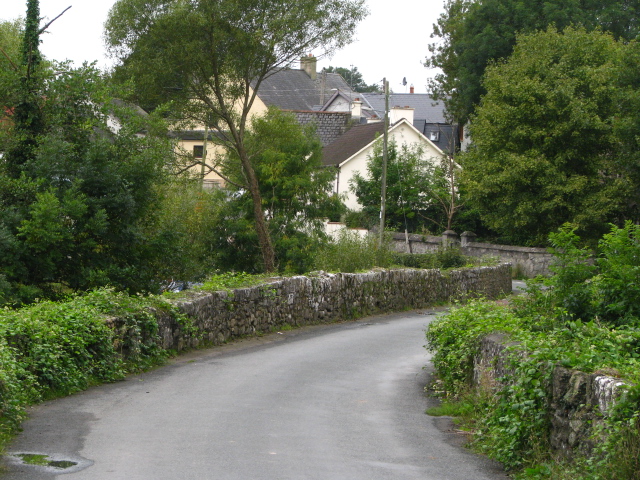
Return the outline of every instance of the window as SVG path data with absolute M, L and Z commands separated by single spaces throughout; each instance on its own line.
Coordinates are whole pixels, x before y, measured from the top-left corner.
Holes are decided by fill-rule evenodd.
M 439 133 L 441 132 L 435 131 L 431 132 L 430 133 L 430 140 L 433 141 L 438 141 L 439 139 Z
M 202 145 L 197 145 L 193 146 L 193 154 L 194 158 L 198 159 L 202 159 L 203 158 L 204 150 L 204 146 Z
M 217 180 L 210 180 L 207 179 L 203 180 L 203 188 L 207 190 L 211 190 L 215 188 L 221 188 L 221 182 Z

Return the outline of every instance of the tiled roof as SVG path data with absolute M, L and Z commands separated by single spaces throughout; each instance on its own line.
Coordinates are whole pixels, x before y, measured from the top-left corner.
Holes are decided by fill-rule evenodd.
M 341 136 L 335 141 L 323 149 L 323 164 L 326 165 L 336 166 L 346 160 L 369 144 L 375 139 L 377 134 L 382 134 L 384 130 L 384 122 L 378 122 L 369 124 L 355 125 Z
M 317 110 L 338 91 L 350 93 L 351 89 L 341 75 L 334 73 L 319 73 L 314 81 L 303 70 L 291 69 L 286 69 L 275 73 L 264 80 L 258 89 L 258 95 L 263 102 L 269 106 L 273 105 L 285 110 Z
M 414 109 L 414 126 L 417 120 L 423 120 L 427 123 L 431 123 L 435 124 L 440 123 L 444 124 L 448 123 L 444 116 L 444 105 L 440 102 L 435 100 L 428 94 L 395 93 L 390 95 L 389 106 L 390 109 L 396 106 L 403 107 L 410 107 Z M 361 95 L 371 106 L 378 114 L 382 118 L 384 114 L 385 103 L 384 94 L 378 93 L 362 93 Z

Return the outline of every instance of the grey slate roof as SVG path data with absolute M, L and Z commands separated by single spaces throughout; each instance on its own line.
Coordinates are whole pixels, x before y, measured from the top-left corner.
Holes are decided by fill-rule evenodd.
M 316 79 L 312 80 L 303 70 L 291 69 L 284 69 L 268 77 L 263 81 L 258 89 L 258 95 L 265 104 L 276 106 L 284 110 L 294 110 L 305 111 L 318 110 L 338 91 L 351 93 L 351 89 L 341 75 L 334 73 L 318 73 Z M 322 89 L 324 76 L 324 89 Z
M 431 140 L 431 132 L 438 132 L 438 140 L 432 140 L 435 145 L 445 152 L 450 152 L 459 147 L 460 143 L 458 137 L 458 127 L 449 123 L 444 116 L 444 103 L 434 100 L 429 94 L 423 94 L 399 93 L 401 94 L 391 94 L 389 104 L 390 109 L 396 106 L 403 107 L 410 107 L 414 109 L 414 117 L 413 126 L 424 135 Z M 384 94 L 370 93 L 362 93 L 362 97 L 380 116 L 384 116 Z
M 337 166 L 368 145 L 375 139 L 377 134 L 382 134 L 384 130 L 384 122 L 355 125 L 341 136 L 335 141 L 323 149 L 323 164 L 329 166 Z
M 389 105 L 390 109 L 396 106 L 403 107 L 410 107 L 414 109 L 414 126 L 416 120 L 423 120 L 427 123 L 437 123 L 446 124 L 448 123 L 444 116 L 444 104 L 435 100 L 428 94 L 395 93 L 390 95 Z M 362 93 L 360 94 L 378 114 L 380 118 L 384 118 L 384 107 L 385 103 L 384 94 L 374 93 Z

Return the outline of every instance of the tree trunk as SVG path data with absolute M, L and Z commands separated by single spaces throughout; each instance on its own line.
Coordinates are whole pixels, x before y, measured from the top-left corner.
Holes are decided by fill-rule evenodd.
M 250 194 L 253 202 L 254 219 L 256 231 L 263 258 L 265 271 L 268 273 L 275 271 L 275 252 L 272 243 L 262 207 L 262 200 L 256 175 L 254 170 L 245 152 L 241 151 L 240 157 L 246 176 Z

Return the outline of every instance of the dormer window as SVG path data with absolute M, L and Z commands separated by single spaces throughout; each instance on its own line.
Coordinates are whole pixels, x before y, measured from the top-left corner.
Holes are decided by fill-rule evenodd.
M 428 138 L 432 141 L 439 141 L 439 133 L 441 132 L 435 131 L 431 132 L 430 133 L 430 138 Z

